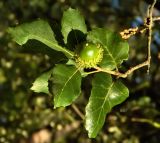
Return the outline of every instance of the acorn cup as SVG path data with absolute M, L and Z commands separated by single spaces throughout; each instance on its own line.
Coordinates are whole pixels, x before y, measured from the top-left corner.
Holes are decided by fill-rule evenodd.
M 104 51 L 101 45 L 100 44 L 88 43 L 83 43 L 81 49 L 79 50 L 78 48 L 78 51 L 76 55 L 76 62 L 78 66 L 78 67 L 85 68 L 93 68 L 95 67 L 102 61 L 103 57 L 103 51 Z M 78 47 L 79 49 L 79 46 Z

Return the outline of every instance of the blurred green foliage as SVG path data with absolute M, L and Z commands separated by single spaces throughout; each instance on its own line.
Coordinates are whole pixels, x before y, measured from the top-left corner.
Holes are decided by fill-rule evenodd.
M 34 79 L 44 71 L 52 67 L 57 61 L 53 61 L 47 53 L 43 55 L 20 47 L 12 41 L 10 36 L 7 34 L 6 29 L 11 26 L 41 18 L 53 23 L 53 27 L 60 28 L 60 21 L 63 11 L 69 7 L 78 8 L 85 17 L 88 28 L 95 27 L 106 27 L 118 31 L 131 27 L 136 23 L 139 27 L 141 23 L 136 19 L 139 18 L 143 20 L 148 5 L 142 0 L 98 0 L 94 1 L 90 0 L 37 0 L 1 0 L 0 5 L 0 86 L 0 142 L 5 143 L 16 142 L 14 143 L 35 142 L 33 139 L 34 135 L 43 129 L 47 129 L 51 134 L 51 143 L 69 143 L 73 142 L 82 143 L 102 142 L 117 143 L 159 143 L 160 137 L 160 94 L 159 90 L 160 84 L 160 60 L 159 56 L 160 52 L 158 41 L 160 40 L 160 36 L 153 39 L 152 50 L 152 62 L 150 74 L 146 74 L 146 69 L 142 69 L 135 72 L 125 80 L 130 90 L 130 98 L 124 103 L 118 106 L 107 116 L 105 125 L 99 136 L 95 140 L 88 139 L 87 134 L 83 127 L 82 120 L 71 106 L 65 109 L 61 108 L 53 111 L 52 98 L 44 94 L 37 94 L 30 91 L 30 88 Z M 143 61 L 146 57 L 147 48 L 146 50 L 147 40 L 145 33 L 144 35 L 136 35 L 129 40 L 130 46 L 130 59 L 124 64 L 126 68 L 137 64 Z M 75 103 L 79 109 L 83 112 L 88 99 L 88 95 L 86 90 L 90 86 L 84 83 L 83 90 L 84 92 L 80 99 Z M 160 29 L 158 24 L 154 24 L 153 34 L 160 33 Z M 154 15 L 160 14 L 155 8 Z

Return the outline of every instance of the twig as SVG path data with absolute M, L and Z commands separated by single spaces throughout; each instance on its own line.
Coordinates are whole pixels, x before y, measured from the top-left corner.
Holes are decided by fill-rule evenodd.
M 152 34 L 153 19 L 153 17 L 152 19 L 153 9 L 155 5 L 157 0 L 154 0 L 152 4 L 149 9 L 149 14 L 148 29 L 148 47 L 147 45 L 148 49 L 148 59 L 147 57 L 148 63 L 148 71 L 147 72 L 149 73 L 150 66 L 151 56 L 151 48 Z
M 75 112 L 79 115 L 81 119 L 84 119 L 85 118 L 84 115 L 78 108 L 75 104 L 72 104 L 71 106 Z
M 114 75 L 118 77 L 126 78 L 127 76 L 136 70 L 145 66 L 148 66 L 149 62 L 148 60 L 138 65 L 136 65 L 136 66 L 131 68 L 124 73 L 119 72 L 115 71 L 112 71 L 100 68 L 101 67 L 96 67 L 95 69 L 100 72 L 103 72 Z
M 142 33 L 148 30 L 149 28 L 148 29 L 149 23 L 148 24 L 149 20 L 150 22 L 149 13 L 148 16 L 144 21 L 144 25 L 140 27 L 136 27 L 127 29 L 124 29 L 124 30 L 120 32 L 120 34 L 122 38 L 123 39 L 127 40 L 128 39 L 132 36 L 138 33 Z M 153 17 L 152 20 L 152 22 L 160 21 L 160 17 Z M 150 10 L 150 7 L 149 8 Z
M 131 120 L 132 122 L 136 122 L 147 123 L 155 127 L 156 128 L 160 128 L 160 123 L 147 119 L 143 118 L 132 118 Z
M 160 21 L 160 17 L 153 17 L 153 19 L 152 17 L 153 21 Z

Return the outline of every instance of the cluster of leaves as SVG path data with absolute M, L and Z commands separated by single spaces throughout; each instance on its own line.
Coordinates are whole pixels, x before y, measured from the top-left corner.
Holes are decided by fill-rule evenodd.
M 44 73 L 36 79 L 31 88 L 33 90 L 36 92 L 43 92 L 48 94 L 50 93 L 49 86 L 49 81 L 52 76 L 53 82 L 53 87 L 51 92 L 54 96 L 54 108 L 63 106 L 64 107 L 70 105 L 80 95 L 81 91 L 81 86 L 82 78 L 85 78 L 84 74 L 89 76 L 90 72 L 85 72 L 85 70 L 77 67 L 75 60 L 75 50 L 76 44 L 74 47 L 68 48 L 68 37 L 71 32 L 77 30 L 83 33 L 84 37 L 87 37 L 84 41 L 101 44 L 104 50 L 103 58 L 101 62 L 98 66 L 104 69 L 111 70 L 117 70 L 121 65 L 123 61 L 128 59 L 128 55 L 129 47 L 127 42 L 122 39 L 119 34 L 109 31 L 111 30 L 100 28 L 95 28 L 87 32 L 87 28 L 85 24 L 85 20 L 78 10 L 73 9 L 69 8 L 63 15 L 61 25 L 62 29 L 61 30 L 64 40 L 64 44 L 62 45 L 57 41 L 53 32 L 50 26 L 46 21 L 40 20 L 35 21 L 30 23 L 23 24 L 14 28 L 9 28 L 8 32 L 12 35 L 13 39 L 20 45 L 26 44 L 28 40 L 37 40 L 41 42 L 57 52 L 57 53 L 61 52 L 68 58 L 68 62 L 62 64 L 58 64 L 52 68 L 47 72 Z M 88 103 L 86 107 L 85 126 L 88 132 L 89 137 L 93 138 L 97 136 L 105 121 L 106 114 L 110 112 L 113 107 L 121 103 L 128 97 L 129 93 L 128 89 L 123 84 L 119 79 L 112 79 L 112 76 L 109 74 L 103 73 L 95 73 L 93 77 L 92 84 L 91 94 Z M 80 38 L 77 35 L 76 38 Z

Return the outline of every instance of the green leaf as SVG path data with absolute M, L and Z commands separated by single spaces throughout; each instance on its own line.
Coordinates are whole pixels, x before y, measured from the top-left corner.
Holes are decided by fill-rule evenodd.
M 36 40 L 30 40 L 25 44 L 23 45 L 20 51 L 20 52 L 24 53 L 28 53 L 34 55 L 38 54 L 47 55 L 49 56 L 52 62 L 52 64 L 55 64 L 61 62 L 67 62 L 68 58 L 61 52 L 56 51 L 51 48 L 50 48 L 46 45 Z
M 88 41 L 91 41 L 95 43 L 100 43 L 104 48 L 104 56 L 102 62 L 101 61 L 100 66 L 109 70 L 118 69 L 118 68 L 121 64 L 124 61 L 122 60 L 127 60 L 128 58 L 129 46 L 127 42 L 121 38 L 119 34 L 117 33 L 112 32 L 106 29 L 98 28 L 96 28 L 94 29 L 88 33 L 87 38 Z
M 88 132 L 90 138 L 95 138 L 102 127 L 105 121 L 106 114 L 110 112 L 113 107 L 121 103 L 128 97 L 129 93 L 128 89 L 120 82 L 119 81 L 113 82 L 111 76 L 107 74 L 103 73 L 99 73 L 97 74 L 96 74 L 93 80 L 92 86 L 93 86 L 89 100 L 88 104 L 86 107 L 86 128 Z
M 51 76 L 53 70 L 52 69 L 50 70 L 49 71 L 44 73 L 37 78 L 34 82 L 31 88 L 32 91 L 33 89 L 33 91 L 38 93 L 42 92 L 48 94 L 49 92 L 48 85 L 48 81 Z
M 12 36 L 15 41 L 20 45 L 21 45 L 25 44 L 28 40 L 33 39 L 37 40 L 43 43 L 53 49 L 57 51 L 61 51 L 62 52 L 67 56 L 71 57 L 73 56 L 72 52 L 71 52 L 64 48 L 59 45 L 55 39 L 54 34 L 49 24 L 45 21 L 41 20 L 38 20 L 30 23 L 26 23 L 21 25 L 14 28 L 9 28 L 8 31 Z
M 55 109 L 57 107 L 63 106 L 64 107 L 69 105 L 80 95 L 81 89 L 81 75 L 79 71 L 75 66 L 58 65 L 54 68 L 53 73 L 53 93 L 55 97 L 54 98 L 54 105 Z
M 62 29 L 63 30 L 61 30 L 64 37 L 65 44 L 66 42 L 67 44 L 67 38 L 69 33 L 73 30 L 78 30 L 84 33 L 87 33 L 87 29 L 84 18 L 80 13 L 79 11 L 71 8 L 68 9 L 68 10 L 63 13 L 62 22 L 61 20 Z

